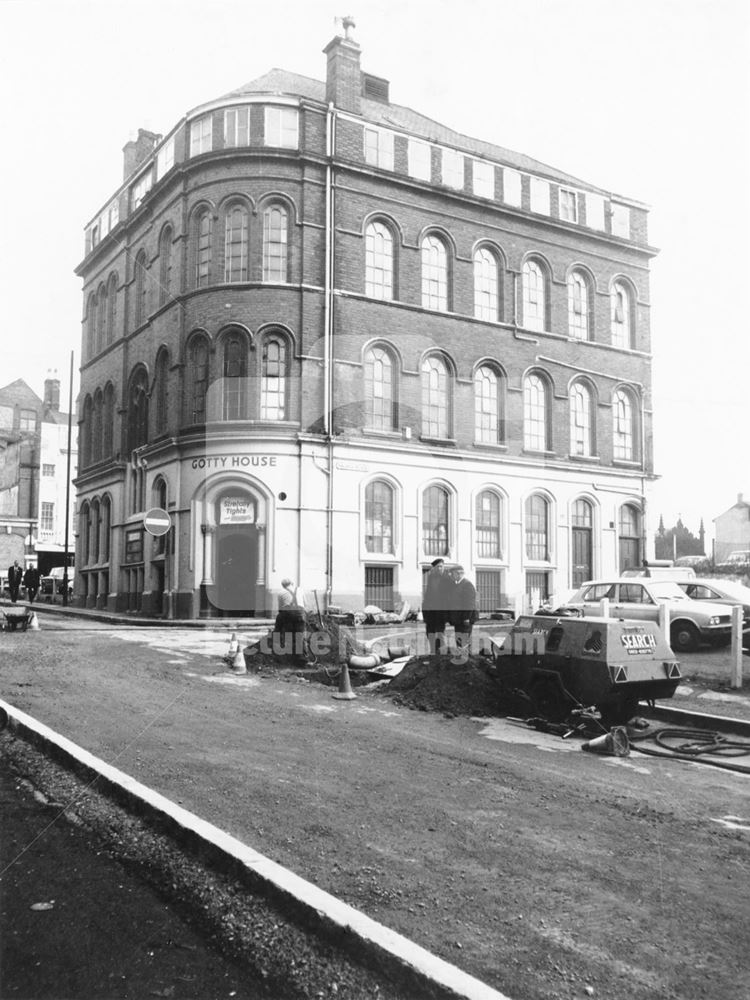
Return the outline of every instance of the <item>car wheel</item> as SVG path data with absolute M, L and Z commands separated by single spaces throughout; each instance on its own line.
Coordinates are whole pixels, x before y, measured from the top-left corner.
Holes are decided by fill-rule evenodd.
M 699 633 L 696 627 L 690 622 L 676 622 L 671 627 L 670 632 L 672 649 L 677 652 L 691 652 L 697 650 L 699 643 Z

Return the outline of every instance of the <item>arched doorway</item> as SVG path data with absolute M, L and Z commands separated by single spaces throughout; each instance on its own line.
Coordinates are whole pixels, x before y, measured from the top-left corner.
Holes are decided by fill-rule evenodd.
M 256 498 L 247 491 L 231 487 L 218 496 L 214 504 L 215 534 L 213 584 L 208 590 L 208 598 L 218 616 L 235 616 L 250 617 L 255 614 L 259 564 L 259 549 L 258 510 Z

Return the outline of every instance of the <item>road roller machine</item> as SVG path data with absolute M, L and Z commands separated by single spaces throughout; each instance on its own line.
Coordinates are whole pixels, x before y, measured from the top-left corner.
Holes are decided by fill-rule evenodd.
M 504 638 L 494 649 L 494 659 L 501 686 L 510 708 L 554 722 L 562 722 L 577 710 L 594 708 L 608 725 L 622 724 L 637 714 L 638 704 L 672 697 L 681 679 L 680 666 L 657 623 L 607 618 L 588 618 L 530 615 L 519 617 Z

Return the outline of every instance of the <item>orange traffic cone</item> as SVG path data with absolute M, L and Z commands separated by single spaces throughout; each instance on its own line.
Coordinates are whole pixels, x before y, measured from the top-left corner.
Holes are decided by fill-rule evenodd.
M 238 648 L 231 661 L 231 671 L 238 674 L 247 674 L 247 668 L 243 652 Z
M 629 756 L 629 742 L 626 729 L 623 727 L 613 727 L 611 731 L 601 736 L 582 744 L 581 749 L 585 751 L 615 756 Z
M 357 698 L 352 689 L 349 675 L 348 666 L 345 661 L 341 669 L 339 677 L 339 687 L 338 692 L 333 693 L 332 697 L 341 700 L 352 700 Z

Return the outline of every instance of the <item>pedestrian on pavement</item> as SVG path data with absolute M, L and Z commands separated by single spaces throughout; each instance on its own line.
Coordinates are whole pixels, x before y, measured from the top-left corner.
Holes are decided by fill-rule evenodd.
M 455 582 L 452 594 L 451 623 L 454 627 L 456 640 L 456 646 L 460 649 L 469 650 L 473 625 L 478 617 L 476 588 L 464 575 L 464 567 L 459 565 L 454 568 L 453 573 Z
M 8 587 L 12 603 L 16 603 L 18 598 L 19 590 L 23 577 L 23 571 L 16 559 L 8 570 Z
M 39 573 L 36 566 L 29 566 L 23 576 L 23 584 L 26 589 L 29 602 L 33 603 L 37 595 L 39 588 Z
M 432 563 L 427 575 L 422 605 L 422 611 L 431 655 L 445 652 L 447 645 L 445 634 L 445 626 L 448 621 L 451 604 L 451 592 L 453 588 L 453 583 L 449 575 L 445 571 L 445 560 L 437 557 Z

